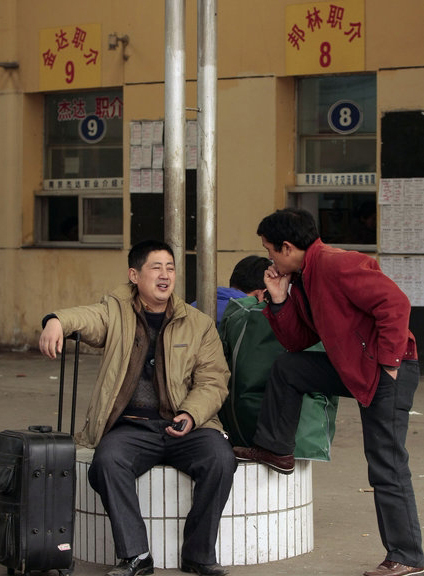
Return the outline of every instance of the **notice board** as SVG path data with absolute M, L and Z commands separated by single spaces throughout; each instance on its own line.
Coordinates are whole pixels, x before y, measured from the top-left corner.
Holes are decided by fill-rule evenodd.
M 410 299 L 412 307 L 410 326 L 416 337 L 419 351 L 421 368 L 424 364 L 424 110 L 389 111 L 383 115 L 381 122 L 381 176 L 378 203 L 380 210 L 380 264 L 384 272 L 396 282 Z

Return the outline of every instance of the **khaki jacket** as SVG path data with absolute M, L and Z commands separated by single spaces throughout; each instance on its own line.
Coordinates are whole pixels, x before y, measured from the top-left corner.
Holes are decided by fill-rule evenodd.
M 173 311 L 171 318 L 164 330 L 163 336 L 166 383 L 170 404 L 175 413 L 182 411 L 189 413 L 194 420 L 196 427 L 208 427 L 223 431 L 217 414 L 228 394 L 229 370 L 224 356 L 221 342 L 213 321 L 210 317 L 189 305 L 173 293 L 170 300 Z M 105 427 L 125 377 L 129 362 L 136 330 L 136 316 L 132 307 L 133 291 L 129 285 L 122 285 L 105 297 L 97 304 L 54 311 L 61 323 L 65 336 L 77 331 L 81 332 L 81 340 L 91 346 L 104 349 L 96 382 L 88 409 L 84 430 L 75 436 L 78 443 L 88 447 L 96 447 L 103 435 Z

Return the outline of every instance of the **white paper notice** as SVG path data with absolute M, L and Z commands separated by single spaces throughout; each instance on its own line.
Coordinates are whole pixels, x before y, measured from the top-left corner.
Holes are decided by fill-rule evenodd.
M 380 252 L 390 254 L 418 254 L 423 252 L 424 244 L 424 178 L 414 179 L 381 179 L 379 188 L 380 220 Z
M 141 143 L 144 145 L 151 146 L 153 143 L 153 126 L 154 122 L 150 121 L 144 121 L 143 120 L 141 129 L 142 141 Z
M 142 165 L 142 146 L 131 146 L 130 151 L 130 169 L 133 170 L 137 170 L 141 169 Z
M 190 120 L 192 121 L 187 121 L 186 126 L 186 145 L 189 146 L 197 146 L 197 122 L 194 120 Z
M 144 193 L 151 193 L 152 191 L 152 171 L 150 170 L 145 169 L 141 170 L 141 192 Z
M 142 150 L 141 155 L 141 168 L 151 168 L 152 164 L 152 146 L 150 145 L 144 145 L 144 143 L 141 147 Z
M 139 170 L 130 170 L 130 193 L 141 193 L 141 171 Z
M 195 170 L 197 167 L 197 147 L 195 146 L 186 146 L 186 169 L 189 170 Z
M 152 144 L 162 144 L 163 142 L 163 121 L 155 121 L 153 122 L 152 133 Z
M 159 169 L 157 170 L 152 170 L 152 192 L 155 193 L 163 193 L 163 170 Z
M 379 259 L 381 270 L 396 283 L 399 287 L 408 297 L 412 306 L 424 306 L 424 257 L 418 256 L 384 256 Z
M 156 144 L 154 145 L 153 146 L 153 151 L 152 168 L 157 169 L 162 169 L 163 167 L 164 149 L 163 144 Z
M 137 121 L 130 123 L 130 144 L 133 145 L 141 145 L 141 123 Z

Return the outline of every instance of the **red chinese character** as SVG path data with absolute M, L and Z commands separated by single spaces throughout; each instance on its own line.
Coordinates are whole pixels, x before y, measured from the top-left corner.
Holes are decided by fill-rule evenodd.
M 306 18 L 308 22 L 308 29 L 309 27 L 313 33 L 316 26 L 320 30 L 320 28 L 323 21 L 320 16 L 320 10 L 319 10 L 314 7 L 314 9 L 312 13 L 310 13 L 308 9 Z
M 76 27 L 75 30 L 74 36 L 72 42 L 75 48 L 79 48 L 83 51 L 84 40 L 85 42 L 86 36 L 86 32 L 78 27 Z
M 47 67 L 53 68 L 54 63 L 56 58 L 56 55 L 52 53 L 50 49 L 48 49 L 48 51 L 44 53 L 43 54 L 43 58 L 44 66 L 49 66 Z
M 93 63 L 96 64 L 97 59 L 98 55 L 98 51 L 91 49 L 90 50 L 88 54 L 84 54 L 84 56 L 87 60 L 86 65 Z
M 55 34 L 56 38 L 56 43 L 59 51 L 69 46 L 69 44 L 66 36 L 66 32 L 64 32 L 61 28 L 60 32 Z
M 100 118 L 109 118 L 111 117 L 109 111 L 110 105 L 109 98 L 107 97 L 99 97 L 97 98 L 96 99 L 96 104 L 95 115 Z
M 350 22 L 350 26 L 351 26 L 350 30 L 344 33 L 346 35 L 351 35 L 350 39 L 349 37 L 349 42 L 352 42 L 356 37 L 360 38 L 361 36 L 361 24 L 360 22 L 354 23 Z
M 300 49 L 299 45 L 299 41 L 305 42 L 305 32 L 296 25 L 294 25 L 290 34 L 288 34 L 288 39 L 289 43 L 296 47 L 298 51 Z
M 334 28 L 338 26 L 340 30 L 342 26 L 342 22 L 344 14 L 344 8 L 336 6 L 337 5 L 330 5 L 330 11 L 329 16 L 327 22 L 332 26 L 330 27 Z
M 111 113 L 110 117 L 112 118 L 119 117 L 117 118 L 122 118 L 123 107 L 123 103 L 121 99 L 117 97 L 110 103 Z
M 58 115 L 58 121 L 62 121 L 71 120 L 73 119 L 73 114 L 71 104 L 71 102 L 66 100 L 62 100 L 62 101 L 58 103 L 58 109 L 57 107 Z
M 86 117 L 85 102 L 84 100 L 80 99 L 73 99 L 72 103 L 73 117 L 74 118 L 80 119 L 84 119 Z

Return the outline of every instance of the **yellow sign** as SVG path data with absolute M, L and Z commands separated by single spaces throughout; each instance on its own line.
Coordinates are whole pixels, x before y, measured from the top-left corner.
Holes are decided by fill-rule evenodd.
M 99 87 L 101 83 L 101 26 L 97 24 L 66 26 L 41 30 L 39 38 L 39 86 L 40 90 L 57 90 Z
M 335 2 L 319 2 L 286 6 L 286 39 L 285 46 L 287 75 L 316 74 L 361 71 L 365 68 L 365 33 L 364 0 L 335 0 Z

